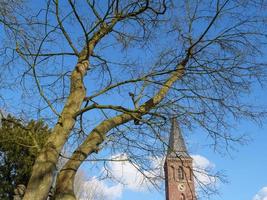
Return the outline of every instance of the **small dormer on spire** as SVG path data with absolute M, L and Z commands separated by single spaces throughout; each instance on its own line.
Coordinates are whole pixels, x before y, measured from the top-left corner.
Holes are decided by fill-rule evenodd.
M 187 150 L 182 134 L 181 130 L 177 122 L 176 118 L 172 118 L 172 123 L 170 135 L 169 140 L 169 145 L 167 155 L 167 157 L 190 157 Z

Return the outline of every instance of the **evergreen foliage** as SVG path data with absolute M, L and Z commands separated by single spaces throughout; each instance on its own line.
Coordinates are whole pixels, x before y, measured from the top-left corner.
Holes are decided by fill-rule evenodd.
M 0 199 L 3 200 L 13 199 L 13 192 L 17 185 L 21 184 L 26 185 L 30 177 L 33 164 L 36 157 L 38 153 L 43 146 L 50 131 L 47 125 L 42 121 L 36 121 L 32 120 L 27 123 L 23 123 L 19 120 L 10 116 L 6 116 L 8 117 L 2 120 L 0 131 Z

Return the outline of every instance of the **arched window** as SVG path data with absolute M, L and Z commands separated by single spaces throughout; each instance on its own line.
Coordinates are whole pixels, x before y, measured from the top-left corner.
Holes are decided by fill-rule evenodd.
M 171 166 L 171 169 L 172 179 L 175 180 L 175 170 L 174 166 Z
M 182 193 L 180 197 L 180 200 L 185 200 L 185 195 Z
M 189 178 L 191 182 L 193 179 L 193 172 L 191 168 L 189 166 Z
M 184 172 L 182 167 L 180 166 L 179 165 L 178 172 L 178 178 L 179 180 L 183 180 L 184 178 Z

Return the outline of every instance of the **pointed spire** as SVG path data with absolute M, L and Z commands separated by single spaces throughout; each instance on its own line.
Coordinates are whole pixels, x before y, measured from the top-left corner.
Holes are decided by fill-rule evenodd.
M 175 157 L 179 156 L 184 157 L 190 157 L 187 151 L 186 147 L 182 134 L 181 130 L 177 122 L 176 118 L 172 118 L 172 123 L 170 135 L 169 140 L 169 146 L 167 156 L 170 157 Z

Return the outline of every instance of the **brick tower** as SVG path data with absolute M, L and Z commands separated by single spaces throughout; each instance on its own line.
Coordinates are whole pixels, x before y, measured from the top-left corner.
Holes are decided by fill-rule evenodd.
M 195 190 L 193 178 L 192 165 L 192 159 L 189 155 L 187 151 L 183 137 L 179 126 L 177 123 L 176 119 L 172 119 L 172 124 L 169 141 L 169 146 L 164 166 L 165 174 L 165 180 L 166 200 L 196 200 Z

